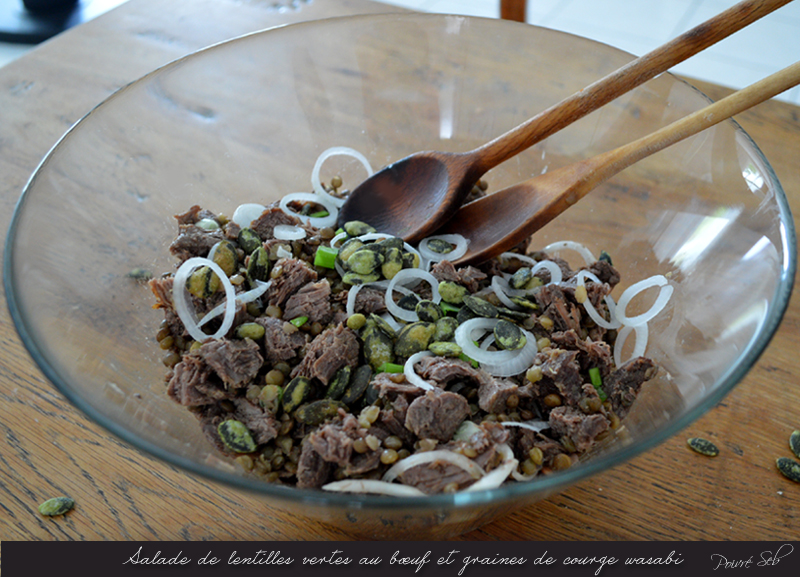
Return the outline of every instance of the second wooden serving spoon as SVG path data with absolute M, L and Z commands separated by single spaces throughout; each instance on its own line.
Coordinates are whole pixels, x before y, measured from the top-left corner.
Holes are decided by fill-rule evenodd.
M 458 265 L 480 263 L 500 254 L 517 245 L 571 206 L 597 186 L 636 162 L 760 103 L 800 83 L 800 61 L 717 102 L 694 112 L 675 122 L 628 144 L 590 158 L 541 175 L 464 205 L 437 234 L 461 234 L 469 240 L 468 252 L 456 261 Z
M 352 191 L 339 213 L 339 224 L 354 220 L 364 221 L 380 231 L 401 237 L 410 242 L 421 240 L 443 225 L 461 205 L 473 186 L 487 171 L 639 85 L 784 5 L 792 0 L 745 0 L 581 90 L 486 144 L 470 152 L 454 153 L 433 151 L 416 153 L 380 170 Z

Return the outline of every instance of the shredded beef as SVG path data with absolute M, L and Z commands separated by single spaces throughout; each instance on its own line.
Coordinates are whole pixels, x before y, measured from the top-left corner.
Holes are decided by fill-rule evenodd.
M 265 330 L 264 341 L 264 354 L 265 360 L 273 364 L 278 362 L 290 360 L 295 357 L 298 353 L 308 342 L 308 335 L 300 331 L 296 331 L 289 333 L 284 330 L 285 321 L 276 318 L 263 316 L 255 319 L 255 322 L 263 326 Z
M 535 298 L 542 311 L 542 315 L 546 316 L 553 320 L 556 329 L 561 331 L 572 330 L 581 331 L 581 319 L 582 317 L 580 309 L 576 303 L 568 301 L 563 290 L 559 287 L 555 285 L 548 285 L 542 287 L 536 294 Z
M 502 413 L 506 412 L 509 398 L 515 395 L 519 398 L 521 396 L 529 396 L 529 391 L 521 387 L 516 383 L 508 379 L 493 378 L 486 383 L 481 385 L 478 390 L 478 406 L 485 411 L 492 413 Z
M 385 296 L 385 292 L 372 288 L 366 287 L 359 290 L 356 296 L 354 306 L 354 311 L 367 315 L 372 314 L 381 314 L 386 312 Z
M 632 359 L 610 374 L 603 384 L 603 388 L 611 402 L 614 412 L 621 418 L 627 415 L 640 390 L 641 385 L 646 381 L 654 377 L 658 366 L 650 359 L 642 357 Z
M 409 400 L 403 395 L 398 395 L 389 403 L 388 407 L 381 410 L 379 417 L 380 423 L 392 434 L 399 437 L 406 443 L 413 443 L 414 437 L 410 430 L 406 428 L 405 423 L 409 405 Z
M 148 284 L 156 298 L 156 307 L 159 308 L 172 309 L 173 307 L 172 293 L 174 281 L 173 277 L 165 277 L 161 278 L 154 278 L 149 280 Z
M 209 218 L 213 219 L 217 216 L 210 211 L 203 209 L 198 205 L 194 205 L 187 211 L 181 214 L 175 215 L 175 217 L 179 225 L 191 225 L 195 224 L 200 220 L 204 218 Z
M 266 208 L 266 210 L 251 224 L 250 228 L 256 232 L 263 241 L 274 237 L 274 227 L 282 224 L 287 225 L 298 225 L 300 222 L 297 217 L 285 213 L 279 206 L 273 205 Z
M 569 331 L 553 333 L 549 339 L 560 348 L 578 351 L 578 359 L 582 370 L 587 371 L 592 368 L 598 368 L 603 377 L 610 373 L 613 363 L 611 347 L 605 341 L 595 341 L 588 338 L 582 340 L 574 330 Z
M 416 366 L 418 375 L 443 389 L 455 381 L 469 380 L 480 386 L 491 384 L 492 377 L 482 370 L 473 368 L 469 363 L 458 359 L 436 356 L 429 356 L 421 359 Z
M 561 406 L 552 410 L 549 416 L 549 424 L 554 434 L 559 438 L 563 436 L 569 437 L 578 451 L 582 452 L 588 449 L 594 442 L 597 436 L 609 429 L 609 421 L 603 414 L 586 414 L 574 408 Z
M 462 267 L 457 270 L 450 261 L 444 260 L 435 263 L 431 269 L 431 273 L 440 282 L 445 281 L 458 283 L 464 286 L 470 293 L 474 293 L 478 291 L 480 287 L 479 283 L 487 278 L 486 274 L 477 268 L 470 266 Z
M 460 490 L 475 482 L 475 478 L 471 474 L 460 467 L 446 462 L 437 461 L 432 463 L 413 467 L 398 475 L 403 484 L 412 486 L 427 494 L 433 494 L 440 493 L 447 486 L 454 482 Z
M 219 340 L 210 340 L 201 345 L 198 351 L 205 361 L 215 372 L 226 385 L 238 388 L 253 380 L 263 364 L 263 358 L 260 352 L 260 346 L 250 339 L 236 340 L 221 339 Z
M 455 393 L 432 390 L 414 400 L 408 408 L 405 420 L 405 426 L 419 437 L 436 439 L 440 441 L 446 441 L 451 438 L 461 423 L 469 414 L 469 406 L 467 400 L 462 396 Z
M 533 390 L 537 397 L 542 398 L 551 393 L 558 393 L 567 405 L 576 405 L 582 396 L 583 378 L 580 373 L 580 366 L 577 360 L 578 352 L 558 349 L 553 349 L 548 352 L 538 353 L 534 364 L 541 365 L 543 378 L 532 386 Z
M 365 438 L 367 434 L 365 429 L 361 428 L 357 420 L 352 414 L 340 413 L 340 420 L 326 424 L 306 437 L 306 442 L 317 452 L 324 461 L 343 467 L 348 475 L 362 474 L 375 469 L 380 465 L 380 450 L 373 451 L 369 450 L 363 453 L 356 452 L 353 447 L 354 441 Z
M 317 280 L 318 274 L 304 261 L 291 258 L 286 258 L 278 261 L 273 269 L 273 275 L 276 268 L 281 272 L 273 277 L 272 284 L 265 294 L 265 298 L 271 306 L 283 307 L 290 297 L 306 284 Z
M 260 406 L 252 403 L 244 398 L 239 398 L 234 400 L 235 410 L 232 417 L 243 423 L 249 430 L 254 440 L 258 444 L 262 444 L 267 443 L 278 436 L 280 424 L 272 413 Z
M 174 367 L 171 378 L 168 383 L 167 392 L 172 399 L 184 406 L 200 406 L 214 403 L 218 401 L 207 393 L 208 383 L 212 375 L 212 369 L 196 354 L 186 354 L 181 361 Z
M 297 471 L 296 475 L 298 488 L 318 488 L 327 483 L 334 469 L 334 464 L 325 461 L 313 448 L 310 443 L 304 441 L 298 463 Z
M 307 348 L 303 360 L 292 372 L 292 377 L 303 376 L 310 378 L 318 378 L 325 386 L 337 371 L 344 366 L 357 366 L 360 350 L 358 339 L 354 331 L 341 324 L 333 328 L 327 329 L 314 338 Z
M 285 304 L 283 316 L 287 319 L 292 319 L 300 317 L 307 317 L 309 322 L 327 323 L 332 314 L 330 302 L 331 288 L 327 278 L 317 282 L 309 283 L 300 288 L 296 293 L 289 297 Z
M 621 279 L 619 272 L 608 262 L 604 260 L 598 260 L 588 267 L 588 270 L 594 274 L 604 283 L 610 285 L 610 288 L 613 288 L 619 283 Z

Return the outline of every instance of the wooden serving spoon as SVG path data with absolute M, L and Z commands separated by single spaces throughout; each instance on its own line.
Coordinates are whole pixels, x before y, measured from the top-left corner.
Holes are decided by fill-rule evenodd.
M 621 95 L 782 6 L 792 0 L 745 0 L 645 55 L 631 62 L 484 145 L 470 152 L 456 153 L 432 151 L 416 153 L 386 167 L 374 174 L 355 189 L 340 210 L 338 221 L 340 226 L 347 221 L 358 220 L 366 222 L 380 231 L 401 237 L 410 242 L 421 240 L 443 225 L 463 202 L 474 185 L 487 171 Z
M 717 102 L 698 110 L 675 122 L 633 142 L 590 158 L 541 175 L 464 205 L 437 234 L 461 234 L 469 240 L 468 252 L 455 262 L 459 265 L 480 263 L 500 254 L 517 245 L 571 206 L 597 186 L 636 162 L 760 103 L 800 83 L 800 61 Z

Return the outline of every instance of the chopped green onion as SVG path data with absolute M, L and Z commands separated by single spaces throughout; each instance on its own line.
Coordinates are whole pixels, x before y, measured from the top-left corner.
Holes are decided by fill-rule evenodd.
M 599 398 L 603 401 L 607 401 L 607 396 L 602 387 L 602 381 L 599 368 L 594 367 L 589 369 L 589 374 L 592 384 L 598 392 Z
M 457 313 L 460 309 L 460 307 L 451 304 L 443 301 L 439 302 L 440 307 L 445 314 L 447 314 L 451 312 Z
M 468 356 L 462 352 L 458 357 L 459 359 L 469 363 L 471 364 L 473 368 L 478 368 L 479 366 L 478 362 Z
M 313 218 L 321 218 L 329 216 L 329 213 L 326 211 L 320 211 L 309 215 L 307 215 Z
M 298 328 L 302 327 L 308 320 L 308 316 L 302 316 L 291 320 L 289 322 L 293 325 Z
M 404 366 L 398 364 L 386 362 L 384 363 L 377 369 L 377 373 L 404 373 Z
M 314 265 L 317 266 L 331 269 L 335 269 L 335 261 L 338 254 L 338 249 L 333 248 L 322 245 L 318 247 L 315 256 Z
M 341 227 L 337 229 L 334 234 L 337 235 L 338 235 L 345 232 L 344 228 Z

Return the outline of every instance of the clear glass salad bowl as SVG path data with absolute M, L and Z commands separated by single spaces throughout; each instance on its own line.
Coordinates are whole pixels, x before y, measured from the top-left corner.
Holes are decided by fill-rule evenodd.
M 667 439 L 720 401 L 751 368 L 777 328 L 789 298 L 796 262 L 794 225 L 781 186 L 758 148 L 734 122 L 727 122 L 638 163 L 595 191 L 534 236 L 533 246 L 568 239 L 611 254 L 623 278 L 621 289 L 654 274 L 665 275 L 675 290 L 667 308 L 650 323 L 648 353 L 664 370 L 645 387 L 622 431 L 579 465 L 562 472 L 490 490 L 412 498 L 327 493 L 268 484 L 247 476 L 207 444 L 193 416 L 165 395 L 163 355 L 155 339 L 161 317 L 149 288 L 128 274 L 137 267 L 159 274 L 176 267 L 167 247 L 176 234 L 175 216 L 195 204 L 228 215 L 242 202 L 268 203 L 294 191 L 311 191 L 310 174 L 320 152 L 337 145 L 361 151 L 376 169 L 419 150 L 469 151 L 632 59 L 629 54 L 585 39 L 545 29 L 503 21 L 442 15 L 396 14 L 324 20 L 263 31 L 216 45 L 166 65 L 114 94 L 68 131 L 42 162 L 26 186 L 15 213 L 6 246 L 4 280 L 13 319 L 27 348 L 50 381 L 87 415 L 135 447 L 184 469 L 263 496 L 268 505 L 326 521 L 364 538 L 440 538 L 466 532 L 626 460 Z M 665 73 L 488 173 L 490 192 L 627 142 L 705 105 L 708 100 L 690 85 Z M 348 184 L 364 179 L 360 164 L 345 161 L 335 168 Z M 649 306 L 645 296 L 629 307 L 629 314 Z

